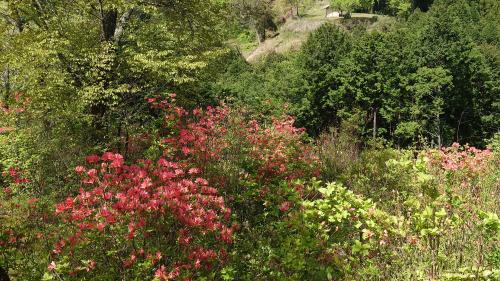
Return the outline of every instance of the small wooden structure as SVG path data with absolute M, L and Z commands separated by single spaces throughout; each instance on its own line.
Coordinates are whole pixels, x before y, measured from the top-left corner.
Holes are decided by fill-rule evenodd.
M 332 11 L 333 13 L 333 10 L 331 6 L 332 5 L 327 5 L 322 8 L 323 9 L 325 10 L 325 17 L 327 17 Z

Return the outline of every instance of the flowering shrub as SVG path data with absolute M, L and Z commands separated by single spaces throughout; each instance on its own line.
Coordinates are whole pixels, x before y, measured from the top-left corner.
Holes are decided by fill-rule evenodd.
M 434 150 L 424 151 L 411 161 L 389 161 L 390 166 L 407 167 L 401 177 L 410 178 L 413 189 L 400 208 L 405 210 L 407 229 L 407 237 L 410 247 L 404 248 L 402 261 L 413 271 L 417 268 L 421 268 L 418 273 L 419 278 L 453 280 L 488 279 L 493 272 L 485 257 L 496 248 L 500 237 L 497 232 L 486 232 L 484 225 L 495 225 L 498 209 L 497 199 L 498 195 L 498 159 L 489 149 L 483 150 L 455 143 L 450 147 Z M 394 275 L 401 279 L 408 278 L 400 273 Z M 469 268 L 474 268 L 473 273 Z
M 318 174 L 317 158 L 312 154 L 312 146 L 306 142 L 304 130 L 293 127 L 294 120 L 290 117 L 274 119 L 270 124 L 262 124 L 254 120 L 246 119 L 242 113 L 223 105 L 218 107 L 211 107 L 189 111 L 154 98 L 148 101 L 155 107 L 166 111 L 166 122 L 169 135 L 161 141 L 164 150 L 163 157 L 170 161 L 182 164 L 188 169 L 199 172 L 200 176 L 208 180 L 224 196 L 226 204 L 232 208 L 238 230 L 235 237 L 234 247 L 228 262 L 237 271 L 236 276 L 244 278 L 242 274 L 248 274 L 249 278 L 261 270 L 267 260 L 266 253 L 257 263 L 250 260 L 256 260 L 262 247 L 275 247 L 287 229 L 285 222 L 289 214 L 300 208 L 300 198 L 303 194 L 303 185 L 297 182 L 298 178 L 306 180 Z M 259 246 L 254 243 L 264 243 Z
M 312 146 L 304 142 L 305 136 L 304 130 L 293 127 L 294 119 L 290 117 L 279 119 L 274 119 L 271 125 L 262 125 L 254 120 L 247 120 L 233 110 L 225 106 L 215 107 L 209 107 L 205 110 L 196 109 L 190 112 L 177 108 L 167 119 L 176 121 L 174 128 L 177 133 L 170 137 L 165 139 L 164 143 L 168 146 L 168 155 L 172 155 L 173 160 L 177 160 L 197 168 L 213 184 L 221 188 L 228 201 L 240 216 L 245 216 L 244 220 L 255 220 L 256 216 L 264 212 L 263 204 L 278 210 L 278 205 L 282 209 L 288 209 L 292 204 L 285 199 L 293 195 L 289 192 L 300 191 L 302 185 L 295 185 L 296 191 L 281 187 L 283 182 L 292 185 L 298 179 L 306 179 L 318 175 L 318 159 L 312 154 Z
M 446 148 L 442 148 L 436 155 L 434 155 L 433 159 L 441 161 L 441 168 L 447 171 L 467 170 L 469 176 L 474 176 L 478 174 L 481 170 L 485 168 L 488 158 L 492 156 L 492 152 L 488 149 L 482 150 L 476 148 L 467 146 L 461 147 L 458 143 L 454 143 L 451 147 Z
M 30 180 L 26 178 L 23 172 L 17 168 L 10 168 L 3 172 L 0 178 L 0 268 L 7 272 L 11 270 L 19 272 L 16 276 L 19 280 L 36 280 L 31 270 L 36 270 L 38 264 L 32 260 L 44 262 L 50 247 L 45 247 L 45 243 L 40 243 L 45 237 L 45 224 L 49 222 L 48 218 L 45 211 L 45 202 L 39 198 L 34 197 L 30 187 Z
M 463 269 L 465 264 L 475 268 L 473 272 L 463 275 L 475 279 L 484 278 L 489 280 L 492 270 L 485 257 L 497 247 L 500 237 L 498 232 L 491 232 L 485 231 L 485 213 L 492 218 L 497 217 L 495 213 L 499 211 L 497 202 L 498 194 L 498 158 L 488 149 L 482 150 L 467 145 L 463 146 L 455 143 L 450 147 L 429 151 L 422 156 L 427 162 L 427 172 L 432 178 L 430 182 L 436 187 L 436 196 L 425 201 L 421 211 L 414 214 L 415 225 L 425 245 L 429 248 L 430 260 L 428 275 L 432 278 L 442 276 L 459 276 L 458 272 L 465 273 Z M 446 255 L 450 259 L 445 261 L 439 259 L 439 255 Z M 451 262 L 459 259 L 462 262 Z
M 217 189 L 210 187 L 205 179 L 199 177 L 198 170 L 193 168 L 187 169 L 186 165 L 168 161 L 163 157 L 155 163 L 148 160 L 141 161 L 136 165 L 125 165 L 122 155 L 107 152 L 100 157 L 95 155 L 87 157 L 88 167 L 79 166 L 74 170 L 82 176 L 82 187 L 76 197 L 70 197 L 56 206 L 56 213 L 69 227 L 65 234 L 55 246 L 54 254 L 67 253 L 71 264 L 71 274 L 75 275 L 79 272 L 98 271 L 110 271 L 109 263 L 119 265 L 117 269 L 120 274 L 132 268 L 140 272 L 141 266 L 149 269 L 154 268 L 154 276 L 160 280 L 167 280 L 179 277 L 191 278 L 196 276 L 196 272 L 210 269 L 225 258 L 225 245 L 231 243 L 233 229 L 227 225 L 231 212 L 225 205 L 224 200 L 218 193 Z M 55 271 L 58 263 L 56 262 L 48 269 Z M 81 262 L 82 257 L 88 257 L 85 261 Z
M 413 151 L 388 149 L 363 151 L 358 161 L 339 178 L 352 190 L 374 200 L 382 210 L 401 219 L 401 224 L 396 227 L 403 234 L 404 239 L 397 239 L 383 247 L 370 246 L 378 251 L 382 249 L 393 256 L 376 255 L 366 261 L 372 262 L 376 278 L 387 280 L 440 280 L 446 276 L 465 276 L 469 279 L 487 280 L 495 270 L 488 257 L 493 257 L 500 238 L 498 232 L 485 231 L 485 224 L 491 229 L 496 223 L 496 219 L 500 210 L 498 206 L 498 154 L 485 150 L 454 144 L 451 147 L 421 151 L 417 154 Z M 370 278 L 356 276 L 356 280 L 371 280 Z
M 465 146 L 461 146 L 456 142 L 450 147 L 439 150 L 430 151 L 428 154 L 431 173 L 443 177 L 441 182 L 446 184 L 448 188 L 461 194 L 465 193 L 474 197 L 479 196 L 481 187 L 480 180 L 481 176 L 488 173 L 491 166 L 491 161 L 498 161 L 493 158 L 493 152 L 489 149 L 481 150 L 474 147 Z
M 56 213 L 67 227 L 54 248 L 53 254 L 59 256 L 48 268 L 52 275 L 67 273 L 77 276 L 81 273 L 92 272 L 97 276 L 113 276 L 138 275 L 154 268 L 154 276 L 160 280 L 174 279 L 178 277 L 193 278 L 226 259 L 226 247 L 232 243 L 234 227 L 230 227 L 231 208 L 235 207 L 240 219 L 253 218 L 256 222 L 266 203 L 280 213 L 285 213 L 297 204 L 287 200 L 293 197 L 294 189 L 283 188 L 283 183 L 292 184 L 298 178 L 314 176 L 316 159 L 311 155 L 311 147 L 303 142 L 303 130 L 293 127 L 293 119 L 275 120 L 272 125 L 261 127 L 256 121 L 239 118 L 226 106 L 189 111 L 157 98 L 149 98 L 148 102 L 156 109 L 164 111 L 167 137 L 162 140 L 163 152 L 158 161 L 142 160 L 134 165 L 126 165 L 122 155 L 108 152 L 101 156 L 87 156 L 87 165 L 76 167 L 75 172 L 82 176 L 82 187 L 77 195 L 68 198 L 56 206 Z M 108 266 L 110 260 L 119 265 L 111 271 Z
M 182 159 L 186 159 L 192 163 L 196 163 L 202 170 L 210 169 L 209 165 L 219 161 L 227 161 L 230 156 L 235 157 L 239 156 L 244 159 L 237 159 L 243 162 L 243 176 L 252 177 L 256 181 L 263 184 L 285 180 L 289 181 L 314 174 L 316 167 L 313 166 L 317 160 L 311 153 L 312 147 L 303 143 L 304 130 L 293 127 L 294 119 L 290 117 L 282 119 L 274 119 L 270 126 L 262 126 L 255 120 L 246 120 L 238 116 L 229 108 L 225 106 L 214 108 L 209 106 L 206 111 L 195 109 L 191 114 L 177 107 L 176 112 L 178 121 L 175 127 L 179 133 L 169 138 L 165 139 L 165 143 L 171 144 L 175 155 Z M 223 181 L 218 183 L 224 186 L 229 183 Z

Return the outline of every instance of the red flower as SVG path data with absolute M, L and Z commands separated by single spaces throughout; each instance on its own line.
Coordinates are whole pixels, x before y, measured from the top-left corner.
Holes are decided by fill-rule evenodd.
M 191 175 L 195 174 L 199 174 L 200 173 L 200 169 L 196 168 L 192 168 L 187 172 Z
M 75 172 L 79 174 L 80 174 L 86 171 L 85 167 L 81 166 L 77 166 L 75 169 Z
M 86 161 L 87 163 L 92 164 L 98 162 L 100 159 L 100 157 L 96 155 L 91 155 L 86 157 Z
M 157 269 L 155 273 L 155 277 L 162 281 L 167 280 L 167 275 L 165 266 L 162 265 L 159 269 Z
M 279 211 L 285 212 L 289 210 L 292 205 L 293 204 L 289 201 L 286 201 L 281 204 L 279 209 L 281 210 Z
M 53 261 L 47 266 L 49 267 L 47 267 L 49 271 L 54 271 L 56 269 L 56 265 L 54 261 Z

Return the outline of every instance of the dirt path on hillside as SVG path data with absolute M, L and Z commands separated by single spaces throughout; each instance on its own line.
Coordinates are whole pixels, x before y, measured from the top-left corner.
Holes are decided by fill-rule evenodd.
M 334 12 L 325 17 L 324 11 L 319 6 L 309 10 L 307 14 L 299 18 L 291 19 L 279 28 L 279 35 L 273 38 L 269 38 L 258 46 L 257 48 L 245 55 L 247 62 L 254 62 L 266 55 L 274 52 L 277 53 L 284 53 L 290 51 L 299 50 L 303 43 L 307 38 L 310 33 L 318 28 L 325 22 L 330 22 L 341 26 L 340 21 L 341 18 Z M 352 13 L 351 18 L 371 18 L 375 16 L 381 17 L 380 15 L 361 13 Z
M 298 50 L 306 39 L 309 33 L 317 29 L 324 23 L 328 21 L 327 19 L 316 19 L 312 20 L 304 19 L 298 19 L 284 25 L 280 30 L 280 34 L 273 38 L 268 39 L 262 43 L 252 52 L 246 57 L 247 61 L 252 62 L 265 55 L 273 52 L 282 53 L 293 50 Z

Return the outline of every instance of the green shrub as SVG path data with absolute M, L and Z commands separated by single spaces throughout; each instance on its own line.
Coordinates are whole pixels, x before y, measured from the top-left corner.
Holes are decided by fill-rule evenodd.
M 305 224 L 315 236 L 318 241 L 318 248 L 322 262 L 320 266 L 327 274 L 329 280 L 372 280 L 378 277 L 384 266 L 379 262 L 389 260 L 391 255 L 390 245 L 403 235 L 399 227 L 401 220 L 379 209 L 370 199 L 365 199 L 337 183 L 329 183 L 325 187 L 317 188 L 322 198 L 304 202 L 305 210 Z

